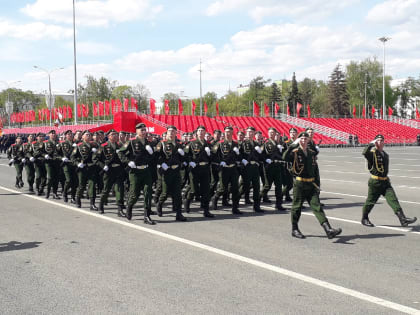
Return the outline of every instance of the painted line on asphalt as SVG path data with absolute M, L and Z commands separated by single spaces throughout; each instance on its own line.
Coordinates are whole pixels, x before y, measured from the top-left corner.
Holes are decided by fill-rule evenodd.
M 387 308 L 408 314 L 420 314 L 420 310 L 367 294 L 315 278 L 257 260 L 253 259 L 217 248 L 201 243 L 183 238 L 170 234 L 139 226 L 132 223 L 90 212 L 74 207 L 36 196 L 23 193 L 15 190 L 0 186 L 1 189 L 14 193 L 18 193 L 22 196 L 57 206 L 110 222 L 151 234 L 187 245 L 245 263 L 267 270 L 272 271 L 278 274 L 314 285 L 320 287 L 349 296 Z
M 354 184 L 366 184 L 365 182 L 355 181 L 344 180 L 336 179 L 322 178 L 322 181 L 327 181 L 338 182 Z M 420 186 L 416 186 L 400 185 L 393 185 L 393 187 L 404 189 L 420 189 Z M 393 177 L 395 177 L 394 175 Z
M 320 172 L 323 173 L 331 173 L 348 174 L 353 174 L 369 176 L 370 175 L 366 172 L 367 173 L 353 172 L 340 171 L 330 170 L 325 170 L 321 169 Z M 391 174 L 388 176 L 391 177 L 392 180 L 392 177 L 402 178 L 419 179 L 420 177 L 413 176 L 395 175 Z

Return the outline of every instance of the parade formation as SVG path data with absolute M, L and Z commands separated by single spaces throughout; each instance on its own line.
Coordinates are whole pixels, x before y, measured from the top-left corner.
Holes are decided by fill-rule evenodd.
M 341 234 L 342 229 L 331 227 L 320 200 L 321 182 L 317 159 L 321 149 L 313 140 L 314 129 L 309 128 L 298 134 L 295 128 L 289 129 L 289 137 L 281 136 L 274 127 L 268 128 L 268 139 L 263 139 L 262 134 L 251 126 L 237 134 L 234 141 L 232 126 L 226 126 L 223 131 L 215 130 L 213 136 L 206 132 L 205 126 L 198 126 L 193 133 L 185 133 L 182 139 L 177 139 L 177 128 L 169 125 L 166 132 L 160 137 L 149 134 L 144 123 L 138 123 L 132 139 L 125 133 L 112 129 L 106 133 L 99 131 L 92 134 L 89 130 L 72 132 L 68 130 L 58 136 L 53 129 L 47 135 L 40 133 L 24 137 L 17 135 L 14 143 L 8 146 L 4 137 L 0 139 L 3 151 L 7 147 L 8 164 L 16 169 L 15 188 L 24 188 L 23 169 L 25 169 L 28 192 L 71 203 L 80 208 L 87 199 L 91 210 L 103 214 L 108 206 L 110 193 L 114 193 L 118 216 L 132 220 L 134 207 L 143 193 L 142 205 L 145 224 L 155 225 L 152 215 L 163 216 L 163 205 L 170 196 L 172 200 L 172 211 L 176 213 L 176 221 L 186 221 L 192 203 L 198 201 L 204 217 L 211 218 L 215 216 L 210 210 L 217 210 L 221 199 L 221 206 L 230 208 L 233 215 L 241 215 L 240 199 L 244 197 L 244 203 L 251 205 L 256 213 L 264 213 L 260 203 L 271 203 L 268 194 L 274 184 L 275 207 L 277 211 L 284 212 L 283 202 L 292 202 L 291 211 L 292 236 L 299 239 L 305 238 L 298 225 L 303 205 L 306 200 L 327 237 L 331 239 Z M 369 214 L 380 196 L 384 196 L 403 227 L 413 223 L 418 219 L 406 217 L 388 177 L 389 157 L 384 150 L 384 136 L 378 134 L 373 141 L 367 145 L 363 152 L 371 176 L 369 181 L 367 198 L 363 207 L 361 223 L 368 227 L 373 227 Z M 293 199 L 289 194 L 293 189 Z M 151 206 L 154 200 L 155 209 Z

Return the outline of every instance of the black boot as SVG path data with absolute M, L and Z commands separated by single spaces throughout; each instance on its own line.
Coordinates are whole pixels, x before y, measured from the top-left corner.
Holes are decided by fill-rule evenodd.
M 293 200 L 290 195 L 290 193 L 291 192 L 287 191 L 285 193 L 285 201 L 290 202 Z
M 190 206 L 191 200 L 190 200 L 187 198 L 185 198 L 184 201 L 184 209 L 186 213 L 189 213 L 190 211 Z
M 254 211 L 254 212 L 259 213 L 264 213 L 264 210 L 261 209 L 260 206 L 259 202 L 255 202 L 253 207 Z
M 269 196 L 265 195 L 262 197 L 262 202 L 265 203 L 271 203 L 271 200 L 267 197 Z
M 232 208 L 232 214 L 242 215 L 244 213 L 242 212 L 238 209 L 238 205 L 239 204 L 235 203 Z
M 276 209 L 279 211 L 283 211 L 287 210 L 282 206 L 281 200 L 280 202 L 276 202 Z
M 63 197 L 64 202 L 67 203 L 68 202 L 68 198 L 67 194 L 64 194 Z
M 73 195 L 70 201 L 72 204 L 76 204 L 76 201 L 74 196 Z
M 214 195 L 211 200 L 212 208 L 212 210 L 217 210 L 217 206 L 218 198 L 216 195 Z
M 162 217 L 163 214 L 162 209 L 162 203 L 160 203 L 158 202 L 156 207 L 157 211 L 157 215 L 160 217 Z M 127 210 L 128 212 L 128 209 Z
M 131 220 L 132 218 L 132 206 L 128 205 L 127 208 L 126 215 L 125 215 L 128 220 Z M 118 211 L 118 216 L 120 216 L 120 211 Z
M 230 204 L 227 198 L 223 197 L 222 201 L 222 205 L 225 207 L 230 207 L 233 205 L 231 204 Z
M 298 224 L 297 223 L 293 223 L 292 226 L 292 236 L 299 239 L 304 239 L 306 238 L 301 232 L 298 227 Z
M 368 216 L 367 214 L 363 214 L 362 221 L 361 219 L 361 224 L 368 227 L 374 227 L 374 224 L 370 221 Z
M 203 212 L 203 216 L 209 218 L 213 218 L 214 216 L 209 210 L 209 205 L 204 205 L 202 206 Z
M 90 198 L 90 210 L 94 211 L 98 211 L 98 209 L 95 204 L 95 200 L 94 198 Z
M 104 203 L 101 201 L 100 200 L 99 207 L 99 212 L 100 214 L 104 214 Z
M 145 224 L 154 225 L 156 224 L 156 222 L 150 218 L 150 212 L 152 211 L 148 210 L 145 210 L 144 221 Z
M 57 193 L 53 193 L 53 199 L 59 200 L 60 199 L 61 199 L 58 195 Z
M 417 218 L 415 217 L 411 218 L 407 218 L 401 209 L 396 214 L 398 217 L 401 224 L 401 226 L 405 227 L 412 223 L 416 222 Z
M 184 217 L 181 211 L 182 210 L 177 210 L 176 213 L 176 221 L 180 221 L 183 222 L 187 221 L 187 218 Z
M 51 188 L 49 187 L 47 187 L 47 190 L 45 198 L 48 199 L 50 195 Z
M 331 227 L 328 221 L 327 221 L 323 223 L 322 226 L 323 227 L 328 238 L 329 239 L 331 239 L 335 237 L 340 234 L 341 234 L 342 230 L 341 228 L 335 229 L 331 228 Z
M 249 193 L 248 191 L 246 194 L 245 192 L 245 204 L 247 205 L 251 205 L 254 203 L 250 200 Z
M 34 191 L 33 185 L 29 185 L 29 192 L 33 193 Z
M 80 197 L 76 197 L 76 204 L 78 208 L 81 208 L 81 201 Z
M 125 214 L 124 209 L 125 209 L 127 208 L 123 205 L 117 205 L 118 207 L 118 216 L 124 217 L 126 216 L 126 212 Z

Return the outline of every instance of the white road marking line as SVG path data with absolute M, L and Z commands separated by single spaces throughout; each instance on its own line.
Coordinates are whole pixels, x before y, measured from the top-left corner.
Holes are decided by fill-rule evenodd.
M 366 184 L 365 182 L 355 181 L 344 180 L 334 179 L 324 178 L 323 176 L 322 181 L 343 182 L 344 183 L 361 184 Z M 416 189 L 420 189 L 420 186 L 416 186 L 398 185 L 393 185 L 393 187 L 400 188 Z M 395 177 L 394 175 L 393 177 Z
M 366 178 L 368 179 L 370 175 L 369 174 L 368 172 L 363 173 L 357 172 L 335 171 L 337 170 L 325 170 L 321 168 L 320 171 L 322 173 L 331 173 L 348 174 L 352 174 L 363 175 L 367 176 Z M 393 177 L 402 178 L 419 179 L 420 177 L 412 176 L 399 175 L 389 174 L 389 176 L 391 179 L 391 181 Z M 321 179 L 322 181 L 322 178 Z
M 286 269 L 233 253 L 201 243 L 193 241 L 170 234 L 139 226 L 132 223 L 94 213 L 90 212 L 43 198 L 32 195 L 25 194 L 15 190 L 0 186 L 0 189 L 15 193 L 18 193 L 22 196 L 30 198 L 57 206 L 64 208 L 107 221 L 125 226 L 134 229 L 168 239 L 197 248 L 226 257 L 277 273 L 287 277 L 302 281 L 307 283 L 333 291 L 384 307 L 408 314 L 420 314 L 420 310 L 413 308 L 354 290 L 302 274 Z

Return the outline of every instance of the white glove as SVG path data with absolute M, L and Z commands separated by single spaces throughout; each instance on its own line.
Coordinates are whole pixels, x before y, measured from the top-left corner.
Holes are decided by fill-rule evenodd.
M 300 138 L 296 139 L 293 143 L 294 144 L 298 144 L 300 140 Z
M 92 148 L 92 152 L 95 153 L 97 152 L 97 149 L 96 148 Z
M 84 164 L 82 162 L 78 164 L 78 168 L 84 168 Z
M 196 163 L 192 161 L 188 163 L 190 164 L 189 165 L 193 168 L 197 167 L 196 166 Z
M 248 163 L 248 161 L 246 159 L 242 159 L 242 163 L 244 164 L 245 167 Z
M 136 168 L 136 165 L 134 161 L 130 161 L 128 164 L 129 167 L 132 168 Z
M 272 162 L 272 160 L 270 159 L 266 159 L 266 163 L 269 164 L 273 163 Z
M 278 148 L 280 152 L 282 152 L 283 148 L 279 143 L 277 146 L 277 148 Z
M 184 161 L 183 164 L 185 166 L 189 165 L 188 164 L 188 163 Z
M 262 150 L 260 146 L 255 146 L 255 148 L 254 148 L 257 152 L 261 154 L 262 152 Z
M 78 145 L 75 143 L 74 142 L 72 146 L 75 147 Z
M 30 162 L 34 162 L 35 160 L 35 158 L 34 157 L 30 157 L 30 160 L 29 158 Z
M 8 162 L 12 164 L 13 162 L 14 164 L 14 159 L 12 159 Z
M 317 151 L 318 153 L 320 150 L 319 146 L 315 146 L 315 148 Z
M 205 152 L 206 152 L 209 157 L 211 153 L 211 152 L 209 147 L 205 147 Z
M 146 145 L 145 149 L 147 150 L 150 155 L 153 154 L 153 150 L 151 146 L 150 145 Z
M 165 171 L 169 168 L 167 164 L 166 163 L 162 163 L 161 166 L 164 170 Z
M 63 157 L 62 160 L 63 162 L 67 162 L 70 160 L 66 157 Z
M 377 139 L 374 139 L 374 140 L 369 143 L 373 144 L 376 144 Z
M 225 167 L 226 166 L 226 162 L 222 161 L 221 163 L 220 161 L 220 166 Z
M 233 150 L 238 156 L 240 153 L 238 147 L 234 147 Z
M 118 149 L 117 148 L 116 153 L 119 153 L 121 151 Z
M 109 169 L 109 168 L 106 164 L 103 169 L 106 173 Z
M 46 161 L 47 160 L 51 159 L 50 158 L 50 157 L 47 153 L 45 156 Z
M 27 162 L 26 161 L 26 159 L 24 158 L 20 161 L 23 163 Z
M 185 153 L 183 149 L 179 148 L 178 151 L 178 153 L 182 156 L 184 156 Z

